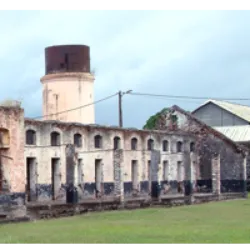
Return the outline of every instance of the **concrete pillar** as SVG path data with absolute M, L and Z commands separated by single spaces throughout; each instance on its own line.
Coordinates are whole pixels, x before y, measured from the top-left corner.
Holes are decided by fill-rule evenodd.
M 243 169 L 242 167 L 243 175 L 242 173 L 243 181 L 242 179 L 243 183 L 243 193 L 245 198 L 249 197 L 248 196 L 247 187 L 247 163 L 248 155 L 245 155 L 243 162 Z
M 151 163 L 150 167 L 151 185 L 151 197 L 159 199 L 160 197 L 160 190 L 159 173 L 159 169 L 161 161 L 161 154 L 159 150 L 152 150 L 151 153 Z
M 215 154 L 212 158 L 212 165 L 211 163 L 212 171 L 212 190 L 214 194 L 219 195 L 220 195 L 221 191 L 221 186 L 220 169 L 220 154 Z
M 75 164 L 76 166 L 75 159 L 75 146 L 71 144 L 67 144 L 69 145 L 66 145 L 66 185 L 69 186 L 73 186 L 75 183 Z
M 123 173 L 124 167 L 124 152 L 122 149 L 118 149 L 113 151 L 113 157 L 114 175 L 114 193 L 117 198 L 119 198 L 120 202 L 123 203 L 124 201 L 124 177 Z

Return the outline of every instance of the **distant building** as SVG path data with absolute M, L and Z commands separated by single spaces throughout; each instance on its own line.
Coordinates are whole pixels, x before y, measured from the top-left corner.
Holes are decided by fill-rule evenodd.
M 192 113 L 195 117 L 203 122 L 209 126 L 213 127 L 214 129 L 223 134 L 234 142 L 239 143 L 246 146 L 250 148 L 250 108 L 249 106 L 223 101 L 212 100 L 208 100 L 202 105 L 195 109 Z
M 195 109 L 192 113 L 194 116 L 208 125 L 212 127 L 237 126 L 248 125 L 250 125 L 250 107 L 248 106 L 222 101 L 212 100 L 208 100 L 202 105 Z

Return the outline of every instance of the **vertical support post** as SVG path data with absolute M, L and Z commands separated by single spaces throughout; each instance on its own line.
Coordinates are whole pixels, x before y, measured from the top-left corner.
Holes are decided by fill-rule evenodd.
M 151 153 L 151 164 L 150 168 L 151 184 L 151 197 L 156 199 L 160 199 L 160 191 L 159 174 L 159 167 L 161 160 L 161 155 L 159 150 L 152 150 Z
M 247 198 L 248 197 L 247 186 L 247 166 L 248 154 L 246 154 L 243 161 L 243 169 L 242 167 L 243 173 L 243 194 L 244 198 Z
M 213 193 L 219 196 L 221 192 L 221 184 L 220 167 L 220 154 L 215 154 L 212 158 L 212 189 Z
M 74 186 L 75 182 L 75 149 L 74 145 L 70 144 L 69 143 L 66 147 L 66 182 L 67 186 Z
M 123 163 L 124 157 L 124 152 L 122 149 L 118 149 L 113 151 L 113 155 L 114 163 L 113 161 L 114 171 L 114 191 L 115 195 L 119 200 L 122 206 L 123 204 L 124 206 L 124 190 L 123 171 L 123 167 L 124 161 Z
M 119 101 L 118 99 L 119 103 L 119 126 L 122 127 L 123 127 L 123 123 L 122 110 L 122 95 L 123 95 L 121 91 L 119 91 L 118 96 Z
M 184 153 L 184 161 L 185 177 L 184 186 L 185 190 L 184 195 L 185 193 L 185 203 L 188 205 L 192 204 L 193 192 L 193 188 L 192 179 L 193 179 L 192 175 L 192 171 L 193 165 L 191 160 L 193 155 L 193 153 L 188 151 L 189 150 L 185 150 Z

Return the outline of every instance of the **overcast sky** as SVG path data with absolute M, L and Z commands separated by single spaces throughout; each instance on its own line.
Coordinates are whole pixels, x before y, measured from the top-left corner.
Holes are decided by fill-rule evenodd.
M 9 98 L 22 100 L 26 117 L 33 117 L 41 115 L 42 93 L 40 79 L 44 74 L 44 47 L 61 44 L 82 44 L 89 45 L 91 50 L 91 67 L 96 70 L 95 93 L 95 101 L 120 90 L 124 91 L 131 89 L 136 92 L 173 95 L 250 98 L 250 11 L 67 11 L 1 11 L 0 20 L 1 37 L 0 42 L 0 100 Z M 126 95 L 123 102 L 124 112 L 124 127 L 142 127 L 149 116 L 165 107 L 176 104 L 187 110 L 193 110 L 204 101 L 171 100 L 167 99 Z M 96 123 L 107 125 L 118 125 L 118 101 L 116 97 L 96 105 Z M 241 103 L 250 105 L 250 101 Z

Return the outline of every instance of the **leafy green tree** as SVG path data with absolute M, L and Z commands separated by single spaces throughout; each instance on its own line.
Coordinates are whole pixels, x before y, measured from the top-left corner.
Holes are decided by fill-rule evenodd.
M 146 129 L 151 130 L 155 129 L 157 120 L 159 119 L 161 115 L 168 111 L 168 108 L 164 108 L 159 112 L 158 112 L 154 115 L 153 115 L 147 120 L 145 126 L 144 124 L 143 129 Z

